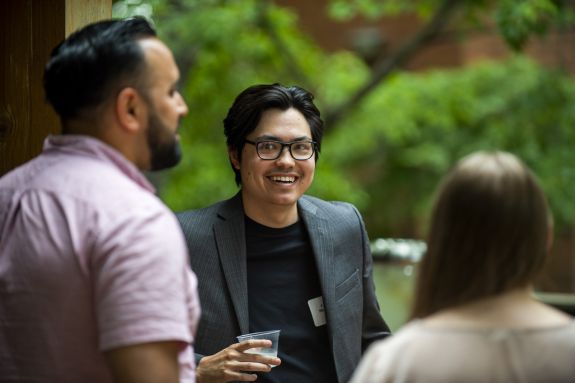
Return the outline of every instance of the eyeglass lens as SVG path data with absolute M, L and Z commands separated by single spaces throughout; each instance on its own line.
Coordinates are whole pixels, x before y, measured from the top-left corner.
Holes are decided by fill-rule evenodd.
M 273 141 L 259 141 L 256 146 L 258 154 L 262 159 L 275 159 L 280 156 L 284 146 L 288 146 L 290 153 L 295 160 L 305 160 L 311 158 L 314 152 L 314 146 L 312 142 L 308 141 L 299 141 L 288 143 L 284 143 Z

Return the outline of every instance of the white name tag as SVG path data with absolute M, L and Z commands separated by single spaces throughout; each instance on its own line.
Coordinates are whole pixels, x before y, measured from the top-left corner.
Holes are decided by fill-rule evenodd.
M 308 304 L 314 323 L 316 327 L 322 326 L 326 324 L 326 317 L 323 300 L 322 296 L 321 296 L 308 300 Z

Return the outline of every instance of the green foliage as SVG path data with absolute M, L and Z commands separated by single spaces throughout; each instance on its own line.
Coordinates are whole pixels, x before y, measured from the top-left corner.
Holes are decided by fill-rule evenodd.
M 501 33 L 509 45 L 515 49 L 521 49 L 531 34 L 544 34 L 556 18 L 559 12 L 559 6 L 554 0 L 524 0 L 520 1 L 514 0 L 502 0 L 500 5 L 497 10 L 496 20 Z
M 573 24 L 575 14 L 569 1 L 561 0 L 459 0 L 453 4 L 463 9 L 467 20 L 473 20 L 477 24 L 482 15 L 484 20 L 486 14 L 493 12 L 495 21 L 503 38 L 512 49 L 521 50 L 532 35 L 542 35 L 552 26 L 556 26 Z M 446 0 L 388 0 L 384 1 L 374 0 L 330 0 L 328 9 L 330 14 L 335 20 L 348 21 L 356 17 L 363 17 L 369 20 L 379 19 L 383 16 L 392 16 L 409 12 L 414 13 L 425 19 L 433 15 L 435 10 L 443 4 Z
M 475 150 L 503 149 L 518 154 L 538 174 L 550 200 L 559 227 L 572 224 L 575 217 L 575 152 L 571 149 L 575 133 L 575 84 L 568 76 L 541 68 L 529 59 L 517 56 L 503 63 L 487 62 L 467 68 L 412 74 L 399 72 L 378 86 L 335 126 L 327 126 L 315 180 L 310 193 L 326 199 L 344 200 L 356 204 L 363 213 L 371 236 L 420 236 L 437 181 L 458 158 Z M 151 1 L 160 35 L 173 49 L 182 70 L 182 92 L 190 107 L 190 113 L 181 126 L 184 162 L 158 180 L 162 197 L 173 210 L 201 207 L 233 195 L 237 190 L 227 157 L 222 121 L 235 96 L 247 86 L 257 83 L 298 84 L 314 92 L 320 110 L 326 111 L 346 101 L 350 95 L 370 79 L 370 70 L 360 58 L 351 52 L 325 53 L 298 28 L 296 13 L 271 3 L 253 0 L 231 1 L 218 0 L 172 1 Z M 515 46 L 521 46 L 530 34 L 543 32 L 556 14 L 555 2 L 545 0 L 507 1 L 467 0 L 467 12 L 495 10 L 503 35 Z M 373 17 L 411 10 L 427 15 L 441 2 L 437 0 L 405 1 L 332 0 L 330 10 L 341 18 L 367 13 Z M 131 8 L 143 6 L 142 1 L 130 0 Z M 563 11 L 558 17 L 565 22 L 569 20 Z
M 575 214 L 574 193 L 575 173 L 572 169 L 575 156 L 569 148 L 575 137 L 575 115 L 571 106 L 575 100 L 575 83 L 565 75 L 544 69 L 524 57 L 519 56 L 504 63 L 487 62 L 464 69 L 445 71 L 435 71 L 422 74 L 399 74 L 372 93 L 368 99 L 341 124 L 345 126 L 357 126 L 351 139 L 345 127 L 326 139 L 324 149 L 331 161 L 341 163 L 341 168 L 369 197 L 366 205 L 362 205 L 368 227 L 378 236 L 418 236 L 417 228 L 423 222 L 438 180 L 457 159 L 475 150 L 506 150 L 517 154 L 538 174 L 549 197 L 559 226 L 571 223 Z
M 440 3 L 438 0 L 422 0 L 416 1 L 394 0 L 379 1 L 377 0 L 331 0 L 329 4 L 328 11 L 331 17 L 340 21 L 347 21 L 355 17 L 361 16 L 372 20 L 377 19 L 383 16 L 393 16 L 409 12 L 414 12 L 422 16 L 428 16 L 430 11 Z

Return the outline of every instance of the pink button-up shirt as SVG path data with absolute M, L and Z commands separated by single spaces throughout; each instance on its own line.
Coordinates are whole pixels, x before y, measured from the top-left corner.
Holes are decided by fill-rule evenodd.
M 53 136 L 46 139 L 42 154 L 0 179 L 0 382 L 112 382 L 101 351 L 148 342 L 174 340 L 183 342 L 180 356 L 182 381 L 194 382 L 192 342 L 200 311 L 196 288 L 196 278 L 189 268 L 185 242 L 176 218 L 153 193 L 154 189 L 133 164 L 126 160 L 120 153 L 96 139 L 84 136 Z

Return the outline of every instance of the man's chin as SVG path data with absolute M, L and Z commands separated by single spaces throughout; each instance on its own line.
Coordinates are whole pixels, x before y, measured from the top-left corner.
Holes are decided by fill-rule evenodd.
M 150 171 L 158 171 L 168 169 L 173 167 L 177 165 L 181 161 L 182 155 L 181 149 L 179 144 L 173 147 L 168 151 L 163 151 L 159 150 L 152 154 Z

